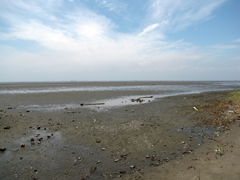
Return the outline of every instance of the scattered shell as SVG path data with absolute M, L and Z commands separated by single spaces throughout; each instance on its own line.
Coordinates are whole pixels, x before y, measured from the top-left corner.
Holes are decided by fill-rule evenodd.
M 137 166 L 131 165 L 130 168 L 132 169 L 136 167 Z
M 119 159 L 115 159 L 115 162 L 119 162 L 120 160 Z

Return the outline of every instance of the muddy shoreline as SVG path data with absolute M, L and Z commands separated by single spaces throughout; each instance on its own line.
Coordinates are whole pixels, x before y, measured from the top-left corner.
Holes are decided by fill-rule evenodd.
M 36 178 L 41 179 L 110 179 L 122 177 L 166 164 L 168 162 L 181 157 L 194 151 L 211 137 L 216 136 L 215 127 L 206 127 L 198 124 L 205 118 L 215 118 L 215 115 L 202 112 L 201 114 L 192 107 L 209 106 L 213 105 L 218 101 L 226 97 L 227 92 L 211 92 L 198 94 L 174 96 L 155 100 L 150 103 L 106 109 L 99 111 L 102 107 L 96 107 L 91 109 L 79 107 L 55 111 L 36 111 L 23 108 L 19 110 L 19 105 L 32 103 L 41 104 L 48 102 L 61 103 L 68 97 L 72 103 L 77 97 L 77 93 L 66 93 L 59 94 L 49 93 L 48 95 L 36 94 L 14 95 L 1 95 L 0 130 L 1 136 L 0 147 L 6 147 L 5 151 L 0 153 L 0 179 L 32 179 Z M 104 97 L 110 95 L 100 92 L 91 95 Z M 26 147 L 19 147 L 22 142 Z M 121 91 L 119 95 L 126 93 Z M 86 96 L 92 96 L 85 92 Z M 5 126 L 11 127 L 5 130 Z

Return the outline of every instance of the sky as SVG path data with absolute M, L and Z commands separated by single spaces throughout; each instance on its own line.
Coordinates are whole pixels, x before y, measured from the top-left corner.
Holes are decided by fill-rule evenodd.
M 148 80 L 171 81 L 175 80 L 179 81 L 240 80 L 240 0 L 234 0 L 104 0 L 0 0 L 0 82 L 43 81 L 129 81 L 133 80 L 144 81 Z

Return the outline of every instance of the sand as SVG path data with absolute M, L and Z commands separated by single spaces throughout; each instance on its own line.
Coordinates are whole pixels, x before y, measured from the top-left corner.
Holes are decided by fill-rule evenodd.
M 224 114 L 212 113 L 217 104 L 227 96 L 227 92 L 215 92 L 171 97 L 159 99 L 149 103 L 132 106 L 126 106 L 101 110 L 102 106 L 90 108 L 78 107 L 54 110 L 39 111 L 29 110 L 26 104 L 54 104 L 66 102 L 79 103 L 77 99 L 81 96 L 81 100 L 88 96 L 94 96 L 95 99 L 109 97 L 109 92 L 84 93 L 84 94 L 64 92 L 60 93 L 8 95 L 1 95 L 0 114 L 0 148 L 7 148 L 0 153 L 0 179 L 109 179 L 224 179 L 235 179 L 239 178 L 237 159 L 239 147 L 239 136 L 237 120 L 232 126 L 231 130 L 222 132 L 223 128 L 219 128 L 216 133 L 216 126 L 205 126 L 203 121 L 218 118 L 223 118 Z M 224 146 L 224 155 L 216 155 L 216 148 L 221 145 L 221 140 Z M 225 111 L 230 111 L 232 106 L 228 105 Z M 22 142 L 26 147 L 21 147 Z M 120 92 L 121 95 L 128 92 Z

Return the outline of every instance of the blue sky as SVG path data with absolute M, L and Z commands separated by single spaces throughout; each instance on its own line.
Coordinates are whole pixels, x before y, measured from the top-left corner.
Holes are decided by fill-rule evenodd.
M 112 0 L 50 0 L 46 1 L 26 0 L 0 0 L 0 82 L 17 81 L 63 81 L 76 80 L 80 81 L 147 80 L 240 80 L 240 25 L 239 21 L 240 13 L 240 0 Z

